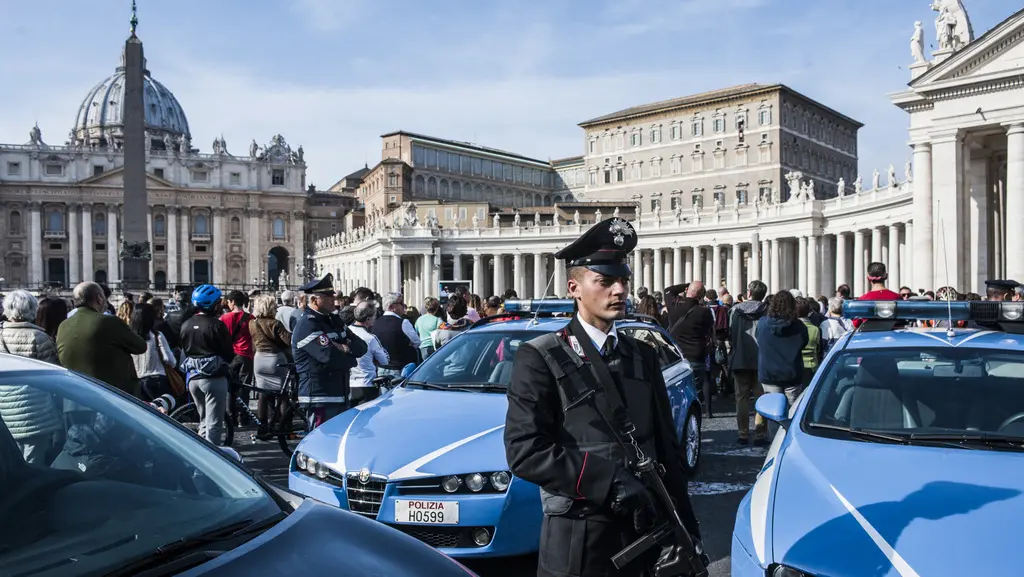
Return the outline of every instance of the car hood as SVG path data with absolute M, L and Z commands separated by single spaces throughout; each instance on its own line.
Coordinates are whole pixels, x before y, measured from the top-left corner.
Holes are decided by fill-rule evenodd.
M 474 574 L 448 557 L 412 537 L 370 519 L 306 499 L 296 511 L 264 533 L 225 554 L 181 574 L 185 577 L 213 575 L 230 577 L 256 575 L 300 576 L 337 574 L 352 575 L 385 575 L 399 577 L 414 577 L 422 575 L 434 575 L 446 577 L 469 577 Z
M 401 387 L 373 401 L 346 412 L 322 425 L 303 440 L 298 449 L 340 473 L 368 469 L 374 474 L 387 476 L 389 480 L 411 479 L 449 474 L 504 470 L 508 468 L 503 442 L 503 433 L 507 403 L 505 395 L 486 392 L 455 392 L 417 389 Z
M 1006 575 L 1020 572 L 1019 536 L 1007 529 L 1018 525 L 1024 514 L 1024 453 L 894 445 L 825 438 L 795 434 L 777 463 L 778 473 L 770 527 L 774 560 L 815 575 L 898 577 L 922 575 Z

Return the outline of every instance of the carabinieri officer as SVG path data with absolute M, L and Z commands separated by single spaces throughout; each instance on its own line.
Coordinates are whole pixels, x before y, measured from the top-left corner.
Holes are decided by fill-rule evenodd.
M 519 347 L 514 360 L 504 437 L 507 457 L 513 474 L 540 486 L 544 517 L 541 531 L 538 576 L 647 575 L 654 559 L 617 571 L 609 559 L 649 529 L 649 516 L 657 506 L 651 494 L 629 468 L 639 460 L 634 447 L 623 439 L 621 423 L 633 423 L 632 437 L 645 455 L 652 456 L 666 468 L 663 478 L 692 537 L 699 541 L 699 527 L 688 498 L 687 477 L 680 466 L 680 449 L 673 428 L 668 395 L 655 348 L 615 329 L 614 322 L 625 317 L 630 270 L 626 260 L 638 241 L 630 223 L 616 217 L 597 224 L 554 256 L 567 262 L 567 292 L 576 302 L 577 313 L 565 329 L 533 339 Z M 600 356 L 601 363 L 594 363 L 591 355 Z
M 298 403 L 306 407 L 310 430 L 346 410 L 348 404 L 350 368 L 356 366 L 358 358 L 368 351 L 366 343 L 352 333 L 347 331 L 343 322 L 335 313 L 335 292 L 333 288 L 333 277 L 329 272 L 324 278 L 312 281 L 299 289 L 309 296 L 307 305 L 296 324 L 291 343 L 299 386 Z

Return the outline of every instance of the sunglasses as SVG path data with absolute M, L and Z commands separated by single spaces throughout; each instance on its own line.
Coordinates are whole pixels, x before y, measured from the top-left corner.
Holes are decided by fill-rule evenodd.
M 908 298 L 912 296 L 912 295 L 913 294 L 904 292 L 905 293 L 900 293 L 900 296 L 903 298 Z

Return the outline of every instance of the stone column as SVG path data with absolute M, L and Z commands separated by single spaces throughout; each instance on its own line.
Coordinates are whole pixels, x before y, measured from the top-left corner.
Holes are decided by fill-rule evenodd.
M 261 229 L 262 211 L 258 209 L 250 209 L 245 211 L 246 219 L 248 226 L 248 231 L 245 235 L 248 249 L 246 272 L 246 283 L 252 278 L 258 277 L 264 265 L 261 250 Z M 295 264 L 303 265 L 302 255 L 294 255 L 288 262 L 287 270 L 283 271 L 291 277 L 295 275 Z
M 866 268 L 864 260 L 865 250 L 865 232 L 862 230 L 857 230 L 854 234 L 853 269 L 853 298 L 857 298 L 866 292 Z
M 712 245 L 711 250 L 711 277 L 707 285 L 717 292 L 720 288 L 722 275 L 721 266 L 721 262 L 722 258 L 720 246 L 717 243 Z
M 643 270 L 642 253 L 640 249 L 635 249 L 632 254 L 632 265 L 631 269 L 633 280 L 634 293 L 636 288 L 643 286 Z
M 462 254 L 453 254 L 453 276 L 452 280 L 465 280 L 464 275 L 462 258 Z
M 777 292 L 787 287 L 782 286 L 781 269 L 781 257 L 780 240 L 776 238 L 771 240 L 771 273 L 772 285 L 770 285 L 770 292 Z
M 819 240 L 819 247 L 820 255 L 819 260 L 822 264 L 821 272 L 819 278 L 820 289 L 822 294 L 829 298 L 833 296 L 836 286 L 832 284 L 836 277 L 836 257 L 833 251 L 832 240 L 826 235 L 822 235 Z
M 178 245 L 179 241 L 177 232 L 178 228 L 178 206 L 167 206 L 165 214 L 166 236 L 167 266 L 167 283 L 169 289 L 173 289 L 174 285 L 179 284 L 179 260 Z
M 303 211 L 294 211 L 292 214 L 292 242 L 293 246 L 292 251 L 292 258 L 304 265 L 306 261 L 305 238 L 305 232 L 304 227 L 306 215 Z
M 388 287 L 390 292 L 403 292 L 402 261 L 402 257 L 392 252 L 390 259 L 391 270 L 389 272 L 391 279 L 390 287 Z
M 492 291 L 494 295 L 503 296 L 504 291 L 508 288 L 504 286 L 504 254 L 493 254 L 493 284 Z
M 908 246 L 912 246 L 915 262 L 913 266 L 915 290 L 919 287 L 930 289 L 934 288 L 933 217 L 933 177 L 932 148 L 930 142 L 913 143 L 914 180 L 913 207 L 914 235 L 912 242 L 908 239 Z
M 82 270 L 81 281 L 92 281 L 94 277 L 93 251 L 94 247 L 92 231 L 92 204 L 83 204 L 81 217 L 82 219 Z
M 147 206 L 146 213 L 147 239 L 149 243 L 151 254 L 154 249 L 153 220 L 152 207 Z M 148 277 L 147 288 L 152 288 L 154 276 L 154 263 L 152 257 L 148 261 Z
M 808 287 L 806 296 L 810 298 L 816 298 L 821 292 L 821 288 L 819 280 L 819 272 L 820 262 L 818 250 L 818 237 L 813 235 L 807 238 L 807 285 Z
M 190 235 L 190 208 L 184 207 L 180 212 L 179 220 L 180 226 L 179 234 L 180 246 L 180 269 L 179 282 L 183 284 L 191 284 L 193 278 L 190 251 L 191 244 Z
M 684 253 L 684 277 L 683 282 L 689 282 L 694 280 L 694 259 L 695 255 L 692 249 Z
M 743 269 L 742 263 L 743 247 L 739 242 L 732 245 L 732 256 L 730 264 L 730 272 L 729 291 L 735 296 L 743 293 L 742 273 Z
M 748 268 L 748 276 L 746 285 L 755 280 L 762 280 L 761 257 L 759 234 L 755 232 L 752 234 L 750 246 L 750 254 Z M 746 290 L 745 285 L 741 289 L 744 294 Z
M 81 281 L 81 238 L 79 229 L 80 223 L 80 203 L 69 203 L 67 220 L 68 226 L 69 252 L 69 284 L 72 288 Z
M 846 242 L 848 233 L 842 232 L 836 233 L 836 260 L 835 283 L 834 290 L 841 285 L 851 283 L 848 276 L 847 247 Z
M 546 265 L 543 253 L 533 253 L 533 298 L 544 298 L 546 286 Z
M 523 261 L 523 254 L 516 252 L 518 253 L 513 254 L 513 287 L 519 298 L 525 298 L 525 285 Z
M 488 295 L 485 294 L 484 275 L 485 277 L 483 258 L 481 254 L 477 253 L 473 255 L 472 283 L 472 293 L 481 296 L 482 299 L 486 299 Z
M 434 255 L 430 252 L 422 254 L 422 266 L 423 272 L 421 276 L 422 279 L 420 291 L 421 293 L 418 297 L 415 302 L 422 302 L 428 296 L 434 294 L 436 285 L 433 268 L 434 268 Z
M 888 225 L 888 259 L 887 270 L 889 278 L 888 285 L 890 289 L 897 292 L 902 283 L 901 272 L 899 230 L 896 223 Z
M 118 254 L 120 246 L 120 239 L 118 233 L 118 205 L 111 203 L 106 205 L 107 211 L 107 270 L 108 286 L 113 288 L 120 282 L 120 276 Z
M 44 282 L 42 243 L 41 205 L 38 201 L 29 203 L 29 238 L 31 255 L 29 265 L 29 287 L 36 288 Z
M 553 259 L 554 275 L 552 294 L 559 298 L 564 297 L 567 293 L 567 280 L 566 275 L 567 271 L 563 261 Z
M 1011 215 L 1007 220 L 1010 224 L 1006 228 L 1005 238 L 1006 256 L 1005 254 L 1006 278 L 1013 279 L 1024 279 L 1024 228 L 1019 221 L 1013 223 L 1013 219 L 1019 219 L 1024 212 L 1024 123 L 1014 123 L 1009 126 L 1007 132 L 1007 168 L 1005 214 Z
M 672 269 L 673 273 L 672 284 L 680 284 L 685 282 L 684 269 L 683 264 L 684 260 L 683 249 L 680 247 L 674 247 L 673 250 Z
M 212 232 L 213 260 L 212 283 L 216 285 L 221 285 L 227 282 L 226 276 L 227 264 L 226 246 L 224 216 L 224 209 L 218 207 L 213 209 L 213 228 Z
M 885 263 L 885 259 L 883 257 L 883 245 L 882 232 L 884 228 L 883 226 L 878 226 L 871 229 L 871 251 L 870 262 L 881 262 Z
M 907 222 L 904 226 L 904 249 L 902 267 L 901 265 L 902 284 L 909 286 L 915 295 L 918 287 L 914 286 L 915 273 L 914 236 L 914 229 L 913 222 Z
M 704 275 L 705 269 L 704 265 L 703 252 L 702 248 L 698 245 L 693 247 L 693 275 L 690 280 L 693 281 L 700 281 L 704 280 Z
M 807 287 L 807 237 L 799 237 L 797 240 L 797 287 L 806 297 L 810 291 Z
M 770 264 L 771 260 L 771 242 L 767 240 L 762 240 L 760 253 L 762 278 L 761 280 L 765 283 L 770 293 L 774 286 L 774 280 L 772 277 L 772 269 Z
M 121 235 L 125 244 L 139 249 L 147 240 L 152 253 L 152 241 L 150 217 L 151 209 L 148 201 L 146 167 L 147 148 L 145 129 L 147 109 L 144 95 L 145 89 L 145 60 L 141 41 L 133 34 L 125 43 L 123 64 L 124 78 L 123 98 L 119 104 L 122 113 L 123 135 L 123 195 Z M 122 288 L 141 290 L 150 288 L 152 280 L 152 259 L 135 258 L 126 253 L 126 258 L 120 259 L 121 269 L 119 277 Z M 121 252 L 121 242 L 115 242 L 116 251 Z
M 653 277 L 651 291 L 652 293 L 656 291 L 663 291 L 666 285 L 664 274 L 664 269 L 663 254 L 661 248 L 655 248 L 653 251 Z

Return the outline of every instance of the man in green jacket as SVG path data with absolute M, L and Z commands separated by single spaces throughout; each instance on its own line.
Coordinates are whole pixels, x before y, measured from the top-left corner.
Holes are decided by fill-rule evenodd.
M 146 353 L 147 343 L 116 316 L 103 314 L 107 309 L 107 302 L 102 288 L 94 282 L 83 282 L 76 286 L 73 292 L 73 301 L 78 311 L 59 325 L 56 342 L 59 359 L 63 367 L 95 378 L 134 396 L 139 397 L 139 382 L 131 355 Z

